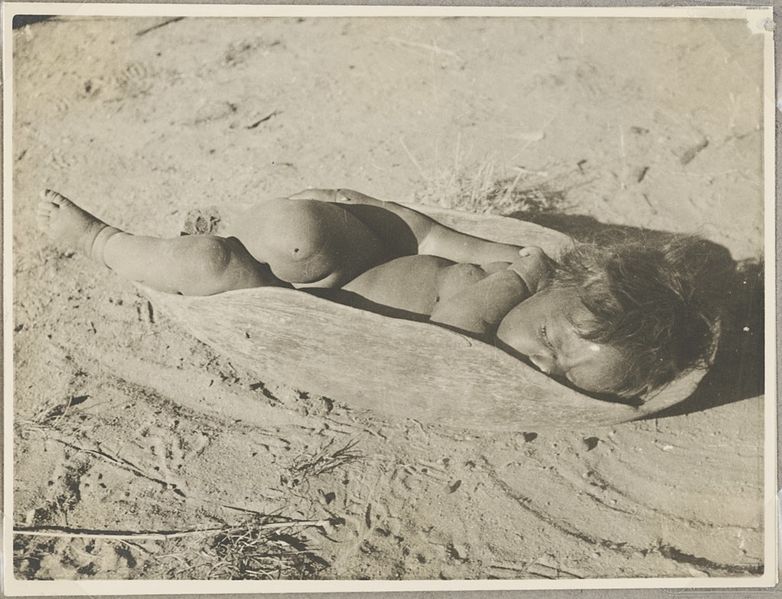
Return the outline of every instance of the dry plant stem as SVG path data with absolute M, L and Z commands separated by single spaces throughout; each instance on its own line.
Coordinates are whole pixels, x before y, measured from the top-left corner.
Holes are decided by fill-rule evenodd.
M 101 538 L 121 540 L 165 540 L 201 534 L 231 531 L 239 527 L 219 527 L 171 532 L 123 532 L 119 533 L 94 531 L 84 532 L 78 530 L 66 531 L 54 528 L 40 527 L 33 528 L 15 527 L 14 534 L 18 535 L 73 538 Z M 331 524 L 332 520 L 303 520 L 299 521 L 280 522 L 252 525 L 252 529 L 263 530 L 276 530 L 295 527 L 321 527 Z

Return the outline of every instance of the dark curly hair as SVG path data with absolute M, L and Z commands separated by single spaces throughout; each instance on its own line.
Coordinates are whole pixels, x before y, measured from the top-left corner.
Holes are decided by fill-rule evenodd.
M 606 245 L 578 244 L 564 254 L 552 274 L 552 285 L 575 289 L 583 303 L 594 317 L 589 323 L 575 323 L 582 338 L 617 348 L 625 356 L 624 376 L 612 393 L 626 397 L 643 396 L 669 382 L 688 370 L 709 363 L 715 350 L 724 296 L 735 273 L 735 264 L 726 249 L 699 237 L 675 235 L 666 235 L 651 239 L 616 242 Z

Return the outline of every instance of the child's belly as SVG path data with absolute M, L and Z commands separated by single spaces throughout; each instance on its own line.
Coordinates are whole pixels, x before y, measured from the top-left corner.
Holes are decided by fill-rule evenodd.
M 467 264 L 457 264 L 441 257 L 426 255 L 403 256 L 377 266 L 363 273 L 342 287 L 346 291 L 353 293 L 377 304 L 426 316 L 430 315 L 441 295 L 445 294 L 449 295 L 485 277 L 486 273 L 478 266 Z

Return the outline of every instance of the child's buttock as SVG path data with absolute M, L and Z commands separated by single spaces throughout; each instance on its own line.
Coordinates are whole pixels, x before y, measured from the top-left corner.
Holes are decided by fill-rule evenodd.
M 284 281 L 305 286 L 336 287 L 392 256 L 381 239 L 364 223 L 341 205 L 313 200 L 268 199 L 259 201 L 227 227 L 225 234 L 237 237 L 257 261 L 267 263 L 275 275 Z
M 397 258 L 368 270 L 343 286 L 344 290 L 357 294 L 377 304 L 423 315 L 430 315 L 436 304 L 442 297 L 446 297 L 486 277 L 486 272 L 477 265 L 456 263 L 440 257 L 427 255 L 414 255 Z

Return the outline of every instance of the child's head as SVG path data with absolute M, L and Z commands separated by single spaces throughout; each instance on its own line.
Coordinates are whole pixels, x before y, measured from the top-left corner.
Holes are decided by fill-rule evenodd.
M 588 391 L 632 397 L 642 395 L 671 381 L 680 374 L 708 360 L 712 352 L 719 320 L 720 287 L 732 273 L 733 263 L 726 251 L 698 237 L 669 236 L 652 242 L 625 242 L 606 246 L 578 245 L 564 255 L 554 270 L 550 286 L 513 309 L 500 325 L 497 339 L 523 354 L 544 371 L 567 378 L 576 386 Z

